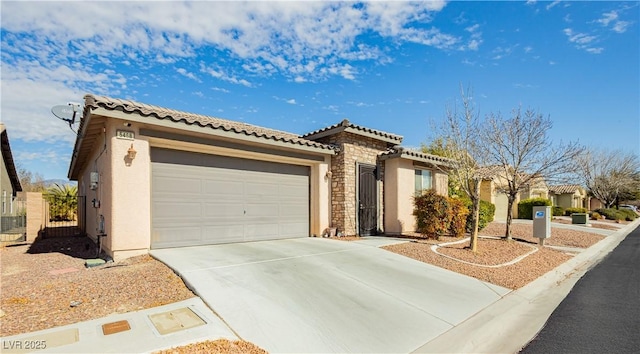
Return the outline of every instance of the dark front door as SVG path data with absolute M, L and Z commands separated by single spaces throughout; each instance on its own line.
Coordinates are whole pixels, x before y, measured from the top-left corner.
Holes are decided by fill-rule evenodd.
M 361 165 L 359 168 L 358 201 L 359 211 L 358 215 L 359 225 L 359 235 L 364 236 L 375 235 L 377 230 L 377 209 L 376 166 L 371 166 Z

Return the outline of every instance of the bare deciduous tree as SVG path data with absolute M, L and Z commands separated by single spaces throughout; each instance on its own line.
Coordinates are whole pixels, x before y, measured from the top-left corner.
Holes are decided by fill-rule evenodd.
M 17 172 L 20 183 L 23 191 L 28 192 L 43 192 L 46 188 L 44 180 L 41 174 L 32 172 L 28 170 L 23 166 L 17 163 Z
M 447 107 L 445 119 L 436 128 L 437 135 L 436 144 L 440 154 L 454 161 L 451 169 L 446 171 L 459 189 L 470 198 L 472 205 L 471 215 L 473 220 L 470 241 L 470 248 L 472 252 L 477 252 L 477 243 L 480 200 L 480 187 L 482 180 L 479 171 L 486 162 L 487 154 L 485 140 L 482 136 L 482 122 L 474 104 L 471 90 L 465 91 L 461 86 L 461 101 L 456 103 L 452 106 Z
M 500 115 L 490 114 L 487 121 L 487 131 L 485 139 L 490 157 L 500 170 L 500 175 L 507 181 L 502 190 L 507 196 L 508 203 L 505 238 L 511 239 L 512 208 L 519 193 L 542 180 L 547 181 L 570 172 L 574 161 L 583 149 L 577 142 L 553 144 L 548 136 L 549 130 L 553 127 L 550 119 L 530 109 L 523 111 L 519 108 L 512 111 L 511 118 L 504 118 Z
M 619 150 L 606 150 L 589 149 L 577 157 L 576 172 L 581 181 L 589 191 L 608 208 L 618 201 L 621 195 L 626 194 L 632 194 L 640 188 L 640 184 L 638 180 L 638 175 L 640 172 L 640 161 L 637 155 Z

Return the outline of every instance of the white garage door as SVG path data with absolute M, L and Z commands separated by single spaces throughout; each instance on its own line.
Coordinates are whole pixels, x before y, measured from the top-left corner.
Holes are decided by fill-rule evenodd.
M 495 200 L 495 209 L 494 220 L 497 221 L 506 221 L 507 217 L 508 203 L 508 198 L 506 194 L 497 192 L 497 194 Z
M 309 167 L 163 149 L 153 148 L 151 152 L 152 168 L 152 248 L 163 248 L 289 238 L 309 236 Z

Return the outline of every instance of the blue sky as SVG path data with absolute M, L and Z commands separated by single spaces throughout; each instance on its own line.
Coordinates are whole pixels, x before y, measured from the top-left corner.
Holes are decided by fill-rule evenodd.
M 577 140 L 588 146 L 622 149 L 640 154 L 640 7 L 638 2 L 546 2 L 542 1 L 510 2 L 363 2 L 258 1 L 250 2 L 41 2 L 1 2 L 1 120 L 7 126 L 15 161 L 46 178 L 66 178 L 75 134 L 50 113 L 51 106 L 81 101 L 85 93 L 101 94 L 303 134 L 347 119 L 361 125 L 403 135 L 405 146 L 416 147 L 428 140 L 433 123 L 443 119 L 446 106 L 459 97 L 459 85 L 471 86 L 481 115 L 500 112 L 505 115 L 518 106 L 535 109 L 553 119 L 553 140 Z

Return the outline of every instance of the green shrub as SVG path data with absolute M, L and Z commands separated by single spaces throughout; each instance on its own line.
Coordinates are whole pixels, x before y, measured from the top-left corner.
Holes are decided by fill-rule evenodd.
M 607 209 L 598 209 L 594 211 L 602 215 L 607 219 L 612 220 L 623 220 L 632 221 L 637 218 L 637 214 L 630 210 L 609 208 Z
M 417 232 L 428 238 L 438 238 L 442 235 L 447 234 L 450 230 L 450 218 L 448 198 L 437 194 L 432 190 L 427 190 L 421 195 L 414 197 L 414 210 L 413 214 L 416 218 Z
M 600 214 L 596 212 L 592 212 L 590 216 L 591 219 L 594 220 L 599 220 L 603 218 Z
M 533 220 L 533 206 L 551 206 L 552 204 L 551 200 L 543 198 L 532 198 L 528 199 L 524 199 L 518 203 L 518 219 L 526 219 Z
M 564 208 L 557 206 L 553 206 L 552 208 L 552 212 L 553 216 L 561 216 L 565 215 L 565 211 Z
M 571 216 L 571 214 L 576 213 L 586 213 L 589 211 L 585 208 L 573 207 L 569 208 L 566 208 L 565 211 L 565 216 Z
M 450 229 L 450 234 L 455 237 L 459 237 L 463 236 L 466 230 L 467 218 L 470 213 L 469 210 L 463 201 L 457 198 L 448 198 L 449 206 L 449 212 L 451 216 Z
M 624 215 L 624 219 L 627 221 L 631 221 L 635 220 L 638 216 L 634 211 L 627 209 L 618 209 L 618 211 Z
M 494 220 L 495 210 L 495 205 L 487 201 L 481 200 L 480 205 L 478 227 L 479 231 L 485 228 L 488 224 Z M 471 232 L 473 214 L 472 216 L 471 212 L 472 208 L 472 204 L 471 200 L 467 197 L 461 199 L 465 204 L 469 211 L 469 215 L 467 217 L 465 230 L 468 232 Z

